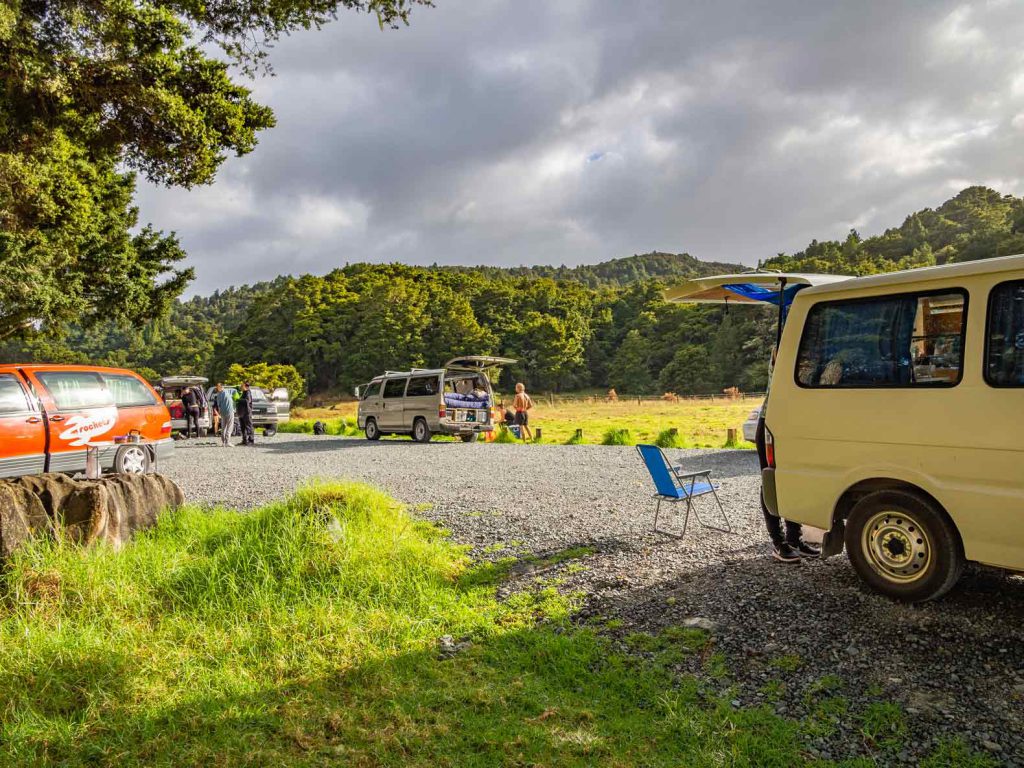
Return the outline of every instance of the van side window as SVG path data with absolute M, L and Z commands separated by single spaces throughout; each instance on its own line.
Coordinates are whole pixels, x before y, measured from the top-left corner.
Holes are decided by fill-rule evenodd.
M 391 379 L 386 381 L 383 394 L 384 398 L 398 398 L 403 396 L 407 379 L 403 378 L 399 379 Z
M 23 413 L 32 409 L 24 390 L 17 378 L 12 374 L 0 374 L 0 415 Z
M 153 394 L 141 381 L 130 375 L 124 374 L 104 374 L 103 377 L 107 384 L 117 406 L 122 407 L 150 406 L 158 404 Z
M 438 376 L 423 376 L 409 378 L 409 383 L 406 392 L 406 397 L 434 395 L 438 393 Z
M 990 385 L 998 387 L 1024 387 L 1024 281 L 1003 282 L 995 287 L 990 292 L 986 333 L 985 378 Z
M 106 384 L 98 373 L 75 371 L 53 371 L 51 372 L 40 372 L 35 375 L 49 392 L 60 410 L 72 410 L 84 408 L 109 407 L 114 406 L 114 400 Z
M 362 399 L 365 399 L 378 396 L 380 393 L 381 381 L 374 381 L 367 385 L 363 394 Z
M 810 310 L 805 324 L 797 361 L 796 379 L 800 386 L 819 388 L 848 388 L 954 386 L 961 380 L 967 298 L 965 292 L 959 290 L 929 294 L 904 294 L 874 298 L 819 303 Z

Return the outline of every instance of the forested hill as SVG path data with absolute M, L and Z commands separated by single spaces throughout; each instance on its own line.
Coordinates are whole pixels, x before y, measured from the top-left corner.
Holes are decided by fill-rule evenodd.
M 623 287 L 636 282 L 654 279 L 681 279 L 740 271 L 746 268 L 741 265 L 722 262 L 703 261 L 687 253 L 678 254 L 657 251 L 607 261 L 596 264 L 571 267 L 564 266 L 498 267 L 487 266 L 465 267 L 434 266 L 433 268 L 464 273 L 477 273 L 491 279 L 505 277 L 532 278 L 546 278 L 558 281 L 575 281 L 592 288 L 609 287 Z
M 762 266 L 783 271 L 864 275 L 933 265 L 1024 253 L 1024 199 L 1002 194 L 986 187 L 975 186 L 967 188 L 935 209 L 926 208 L 906 216 L 901 226 L 888 229 L 881 234 L 864 239 L 854 230 L 844 240 L 814 241 L 804 250 L 791 255 L 781 254 L 764 262 Z
M 583 267 L 475 268 L 351 264 L 322 276 L 282 277 L 252 286 L 235 287 L 174 304 L 169 314 L 140 328 L 103 324 L 90 328 L 71 328 L 62 336 L 38 336 L 0 346 L 0 360 L 103 363 L 134 368 L 149 375 L 183 373 L 223 376 L 231 364 L 278 363 L 295 365 L 307 380 L 309 391 L 345 391 L 385 369 L 438 365 L 458 353 L 496 353 L 521 360 L 509 375 L 539 391 L 614 387 L 621 393 L 713 392 L 732 385 L 751 392 L 764 388 L 774 315 L 770 310 L 674 305 L 662 301 L 661 288 L 683 277 L 738 271 L 739 265 L 702 262 L 687 254 L 649 253 Z M 981 187 L 971 187 L 934 209 L 927 208 L 907 216 L 901 225 L 865 239 L 853 231 L 843 240 L 814 241 L 802 251 L 769 258 L 763 265 L 782 270 L 863 274 L 1024 252 L 1024 200 Z

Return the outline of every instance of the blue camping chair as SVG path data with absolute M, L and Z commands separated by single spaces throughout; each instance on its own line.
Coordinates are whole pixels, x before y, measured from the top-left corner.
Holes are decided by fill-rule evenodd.
M 727 533 L 732 533 L 731 524 L 717 493 L 717 485 L 711 482 L 710 477 L 712 470 L 703 470 L 695 472 L 683 472 L 681 466 L 672 466 L 663 450 L 653 445 L 638 445 L 637 450 L 644 462 L 655 484 L 656 492 L 653 497 L 657 500 L 654 523 L 655 532 L 676 535 L 666 531 L 659 531 L 658 522 L 661 502 L 666 501 L 675 503 L 686 501 L 686 512 L 682 533 L 678 535 L 680 539 L 685 535 L 691 510 L 703 527 Z M 713 494 L 718 507 L 725 521 L 727 527 L 721 528 L 704 522 L 694 504 L 694 499 L 707 494 Z

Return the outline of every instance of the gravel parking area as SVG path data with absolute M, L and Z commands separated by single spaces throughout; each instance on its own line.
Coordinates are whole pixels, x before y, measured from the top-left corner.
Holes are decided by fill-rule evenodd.
M 633 448 L 440 443 L 425 446 L 398 440 L 371 443 L 360 439 L 279 434 L 251 448 L 222 449 L 213 441 L 186 442 L 160 469 L 180 484 L 190 502 L 247 508 L 278 498 L 309 478 L 341 478 L 371 482 L 415 507 L 418 514 L 441 523 L 480 557 L 553 555 L 573 547 L 588 547 L 582 568 L 557 565 L 523 568 L 519 580 L 557 575 L 588 596 L 581 620 L 602 622 L 627 644 L 630 633 L 653 632 L 691 620 L 712 627 L 716 651 L 723 653 L 728 674 L 706 679 L 711 690 L 727 691 L 737 707 L 763 704 L 786 716 L 814 724 L 810 756 L 837 758 L 878 753 L 877 743 L 892 737 L 884 762 L 914 764 L 941 740 L 957 736 L 1002 764 L 1024 766 L 1024 579 L 985 569 L 971 569 L 954 592 L 939 602 L 918 606 L 901 606 L 864 589 L 844 557 L 787 567 L 771 561 L 759 509 L 757 460 L 752 451 L 672 451 L 687 466 L 712 469 L 735 532 L 727 535 L 692 526 L 684 540 L 654 533 L 650 481 Z M 906 729 L 878 730 L 864 714 L 881 701 L 897 701 L 903 708 Z M 693 669 L 708 660 L 690 660 Z

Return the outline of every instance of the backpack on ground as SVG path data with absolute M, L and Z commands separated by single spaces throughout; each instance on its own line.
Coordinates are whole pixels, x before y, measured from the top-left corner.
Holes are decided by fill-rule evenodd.
M 326 435 L 327 431 L 326 424 L 319 420 L 314 423 L 313 428 L 313 435 Z

